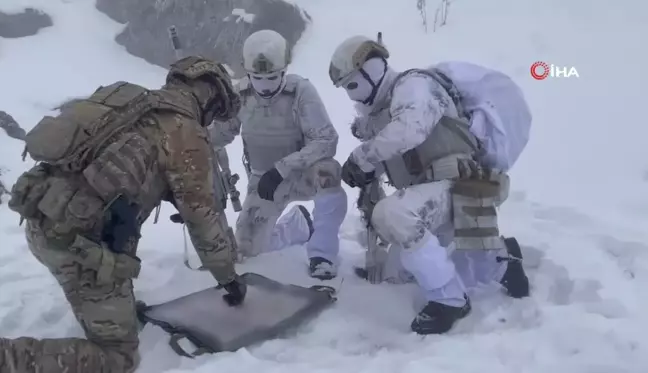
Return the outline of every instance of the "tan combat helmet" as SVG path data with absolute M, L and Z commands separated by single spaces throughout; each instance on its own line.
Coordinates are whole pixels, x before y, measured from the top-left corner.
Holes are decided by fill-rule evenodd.
M 260 30 L 250 35 L 243 44 L 243 60 L 244 70 L 249 73 L 262 75 L 265 74 L 272 74 L 285 69 L 291 63 L 291 54 L 289 46 L 285 38 L 277 32 L 272 30 Z
M 380 57 L 386 60 L 389 58 L 389 52 L 382 44 L 379 33 L 378 41 L 360 35 L 351 37 L 342 42 L 336 49 L 332 56 L 329 68 L 329 76 L 333 84 L 337 87 L 342 86 L 350 75 L 361 68 L 367 60 L 376 57 Z
M 198 56 L 190 56 L 179 60 L 172 64 L 166 80 L 168 84 L 174 79 L 179 79 L 194 90 L 194 95 L 198 100 L 203 112 L 203 125 L 207 126 L 215 119 L 221 121 L 226 121 L 235 117 L 239 112 L 241 105 L 240 98 L 233 87 L 231 77 L 223 65 L 214 61 Z M 201 89 L 193 82 L 203 82 L 208 84 L 210 89 Z

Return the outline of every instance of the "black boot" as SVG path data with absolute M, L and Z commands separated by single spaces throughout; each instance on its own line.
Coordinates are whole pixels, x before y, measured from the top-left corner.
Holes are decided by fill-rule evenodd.
M 529 280 L 522 265 L 522 256 L 521 249 L 516 239 L 512 237 L 504 239 L 509 257 L 505 258 L 497 257 L 498 262 L 507 261 L 507 269 L 500 283 L 503 285 L 506 290 L 507 295 L 514 298 L 521 298 L 529 296 L 530 290 Z
M 336 277 L 337 271 L 335 267 L 332 262 L 323 258 L 319 257 L 310 258 L 309 272 L 311 277 L 316 278 L 322 280 L 330 280 Z
M 461 307 L 454 307 L 435 302 L 428 302 L 426 306 L 419 313 L 413 321 L 411 325 L 411 330 L 420 335 L 437 334 L 442 334 L 448 332 L 457 321 L 467 316 L 471 310 L 471 302 L 465 294 L 466 304 Z

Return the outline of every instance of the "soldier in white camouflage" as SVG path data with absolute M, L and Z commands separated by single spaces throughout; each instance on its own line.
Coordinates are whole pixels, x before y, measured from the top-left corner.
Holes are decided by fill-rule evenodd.
M 509 255 L 498 230 L 495 207 L 505 199 L 508 192 L 506 174 L 500 180 L 490 179 L 489 172 L 474 160 L 479 149 L 477 140 L 461 117 L 451 94 L 440 82 L 442 78 L 419 70 L 397 72 L 388 65 L 389 53 L 381 41 L 375 41 L 363 36 L 353 36 L 342 42 L 334 52 L 329 69 L 329 75 L 333 84 L 344 89 L 351 100 L 355 102 L 358 115 L 352 125 L 352 133 L 363 142 L 354 149 L 343 166 L 342 177 L 349 186 L 362 188 L 384 174 L 397 191 L 376 203 L 370 221 L 378 235 L 390 244 L 388 263 L 397 258 L 405 271 L 414 278 L 424 293 L 427 303 L 410 325 L 412 330 L 420 334 L 440 334 L 449 331 L 457 320 L 464 318 L 472 308 L 465 288 L 479 282 L 500 281 L 509 296 L 520 298 L 529 294 L 528 280 L 519 261 L 507 261 Z M 467 242 L 480 247 L 468 249 L 462 246 Z
M 236 237 L 241 256 L 250 257 L 292 245 L 306 243 L 310 263 L 309 270 L 312 277 L 324 280 L 336 277 L 339 247 L 339 230 L 347 211 L 347 195 L 341 185 L 341 165 L 334 158 L 337 149 L 338 135 L 313 84 L 299 75 L 285 73 L 290 61 L 290 49 L 285 39 L 276 31 L 262 30 L 249 36 L 243 47 L 243 59 L 247 75 L 239 83 L 238 91 L 242 100 L 242 108 L 238 116 L 231 121 L 215 124 L 211 130 L 214 145 L 220 147 L 230 144 L 236 136 L 242 135 L 248 178 L 248 188 L 242 211 L 236 223 Z M 303 205 L 297 205 L 277 221 L 290 202 L 315 200 L 312 217 Z
M 138 322 L 132 282 L 140 270 L 140 260 L 136 257 L 140 226 L 163 200 L 173 202 L 185 222 L 194 245 L 204 265 L 226 290 L 225 300 L 231 305 L 241 304 L 245 296 L 245 286 L 239 282 L 235 268 L 234 249 L 219 218 L 223 213 L 214 194 L 212 156 L 207 126 L 214 118 L 226 120 L 236 115 L 240 104 L 229 77 L 220 64 L 197 57 L 188 57 L 173 64 L 163 88 L 153 91 L 124 81 L 100 88 L 86 100 L 81 100 L 64 109 L 58 117 L 46 117 L 26 136 L 27 152 L 41 162 L 20 177 L 14 186 L 9 206 L 26 220 L 26 234 L 30 251 L 53 275 L 60 285 L 87 338 L 66 338 L 40 339 L 25 337 L 12 339 L 0 338 L 0 373 L 7 373 L 114 373 L 134 372 L 138 366 Z M 76 152 L 65 152 L 71 143 Z M 64 138 L 69 133 L 76 134 L 74 138 Z M 78 122 L 85 131 L 78 131 Z

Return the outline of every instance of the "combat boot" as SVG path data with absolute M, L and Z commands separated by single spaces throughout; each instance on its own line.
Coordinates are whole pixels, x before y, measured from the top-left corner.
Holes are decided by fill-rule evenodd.
M 330 280 L 336 277 L 337 273 L 337 270 L 332 262 L 326 259 L 319 257 L 310 258 L 309 273 L 311 277 L 316 278 L 320 280 Z
M 468 297 L 464 295 L 466 302 L 464 306 L 460 307 L 455 307 L 436 302 L 431 301 L 420 311 L 411 324 L 411 330 L 416 333 L 421 335 L 436 334 L 442 334 L 448 332 L 457 321 L 467 316 L 471 310 L 471 304 Z
M 507 261 L 507 269 L 500 283 L 505 289 L 507 295 L 514 298 L 521 298 L 529 296 L 530 290 L 529 280 L 524 270 L 522 263 L 522 256 L 521 249 L 517 241 L 513 236 L 504 240 L 508 254 L 507 258 L 498 257 L 497 262 Z

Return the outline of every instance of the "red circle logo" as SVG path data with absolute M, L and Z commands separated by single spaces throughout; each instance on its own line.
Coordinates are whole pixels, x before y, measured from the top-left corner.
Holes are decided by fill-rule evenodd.
M 548 64 L 544 62 L 540 61 L 536 61 L 538 62 L 533 63 L 530 68 L 530 72 L 532 77 L 537 80 L 542 80 L 548 77 L 550 73 L 550 69 Z

